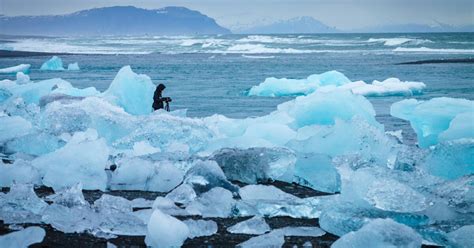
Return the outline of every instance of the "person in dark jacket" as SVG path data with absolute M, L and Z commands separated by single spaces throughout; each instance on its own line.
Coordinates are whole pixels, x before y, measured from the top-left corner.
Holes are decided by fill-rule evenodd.
M 171 100 L 171 98 L 167 97 L 162 97 L 163 90 L 166 88 L 164 84 L 159 84 L 156 88 L 153 99 L 154 101 L 152 106 L 154 111 L 158 110 L 159 109 L 164 109 L 168 111 L 169 111 L 169 107 L 168 102 L 172 101 Z M 166 102 L 166 106 L 165 104 Z

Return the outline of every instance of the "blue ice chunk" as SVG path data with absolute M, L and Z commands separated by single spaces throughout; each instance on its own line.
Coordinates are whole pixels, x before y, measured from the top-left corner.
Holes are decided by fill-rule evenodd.
M 152 110 L 153 97 L 155 86 L 147 75 L 134 73 L 129 65 L 121 68 L 107 90 L 103 93 L 103 97 L 116 105 L 121 107 L 130 114 L 139 115 L 149 114 Z
M 434 98 L 428 101 L 420 101 L 413 99 L 405 100 L 394 103 L 391 107 L 391 115 L 409 121 L 416 133 L 418 138 L 418 142 L 421 147 L 425 148 L 438 143 L 441 135 L 443 141 L 456 138 L 467 137 L 472 137 L 473 133 L 474 111 L 474 101 L 463 99 L 441 97 L 439 98 Z M 451 122 L 457 117 L 458 119 L 451 126 Z
M 68 66 L 68 70 L 71 71 L 76 71 L 80 70 L 80 68 L 77 62 L 73 63 L 70 63 Z
M 52 58 L 42 64 L 40 70 L 54 70 L 52 71 L 64 70 L 62 59 L 56 56 L 53 56 Z
M 422 237 L 409 227 L 398 223 L 390 219 L 374 219 L 357 231 L 349 233 L 343 236 L 334 243 L 330 246 L 334 248 L 357 247 L 399 247 L 414 248 L 421 247 L 422 241 Z
M 30 64 L 21 64 L 19 65 L 6 68 L 1 68 L 0 70 L 0 74 L 15 74 L 19 72 L 23 72 L 24 74 L 28 74 L 31 66 Z
M 319 191 L 331 193 L 340 192 L 340 177 L 329 156 L 320 154 L 298 154 L 295 169 L 294 177 L 295 182 L 301 185 L 307 186 Z

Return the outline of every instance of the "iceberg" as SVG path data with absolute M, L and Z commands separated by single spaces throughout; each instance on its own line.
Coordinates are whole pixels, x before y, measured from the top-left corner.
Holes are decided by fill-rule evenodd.
M 68 64 L 68 66 L 67 70 L 72 71 L 76 71 L 80 70 L 80 68 L 77 62 L 73 63 Z
M 46 234 L 45 230 L 41 227 L 31 226 L 33 227 L 28 227 L 19 231 L 14 232 L 10 233 L 0 236 L 0 247 L 7 248 L 25 248 L 30 247 L 30 245 L 42 242 Z
M 154 94 L 155 86 L 147 75 L 137 74 L 133 72 L 130 66 L 126 66 L 121 68 L 107 90 L 101 95 L 106 99 L 112 103 L 123 108 L 128 113 L 135 115 L 144 115 L 152 112 L 153 94 Z
M 370 84 L 360 81 L 351 82 L 344 74 L 336 71 L 330 71 L 322 74 L 317 74 L 311 75 L 306 79 L 286 79 L 268 78 L 262 83 L 251 88 L 248 93 L 249 96 L 261 96 L 274 97 L 283 96 L 308 95 L 316 91 L 327 92 L 345 90 L 351 91 L 353 94 L 367 96 L 385 96 L 398 95 L 409 96 L 421 94 L 426 85 L 421 82 L 402 81 L 397 78 L 389 78 L 383 81 L 379 81 L 375 80 Z
M 69 142 L 63 147 L 51 153 L 39 157 L 32 161 L 32 165 L 40 171 L 43 176 L 43 183 L 48 186 L 58 189 L 72 186 L 78 183 L 82 183 L 85 189 L 98 189 L 104 191 L 106 187 L 107 180 L 107 176 L 104 170 L 109 156 L 109 149 L 104 138 L 99 138 L 96 131 L 92 129 L 88 129 L 87 131 L 75 133 Z
M 0 70 L 0 74 L 17 74 L 15 73 L 21 72 L 25 74 L 28 74 L 31 66 L 30 64 L 21 64 L 19 65 L 6 68 L 1 68 Z
M 280 79 L 274 78 L 267 78 L 264 82 L 257 86 L 254 86 L 250 89 L 248 94 L 251 96 L 269 96 L 276 97 L 274 96 L 297 95 L 305 95 L 314 92 L 316 88 L 326 85 L 333 85 L 340 86 L 351 81 L 343 74 L 337 71 L 330 71 L 320 74 L 315 74 L 311 75 L 306 79 L 290 79 L 284 78 Z
M 441 135 L 443 141 L 461 137 L 472 137 L 473 134 L 472 127 L 474 119 L 474 102 L 469 100 L 441 97 L 431 99 L 427 101 L 420 101 L 413 99 L 404 100 L 392 104 L 390 112 L 392 116 L 409 121 L 412 127 L 417 134 L 419 146 L 425 148 L 438 143 Z M 456 117 L 459 118 L 451 126 L 451 123 Z
M 413 248 L 422 246 L 422 237 L 411 228 L 388 219 L 374 219 L 357 231 L 346 234 L 336 241 L 331 247 L 337 248 L 350 247 L 411 247 Z
M 180 247 L 190 234 L 190 231 L 187 225 L 181 221 L 173 217 L 163 213 L 159 210 L 155 210 L 152 215 L 149 221 L 148 226 L 148 231 L 145 240 L 146 245 L 152 247 Z
M 255 216 L 255 217 L 249 219 L 238 223 L 226 229 L 230 233 L 245 234 L 260 235 L 268 232 L 271 230 L 269 226 L 262 217 Z
M 60 71 L 64 70 L 62 59 L 56 56 L 53 56 L 52 58 L 45 62 L 44 62 L 40 68 L 40 70 L 45 70 Z

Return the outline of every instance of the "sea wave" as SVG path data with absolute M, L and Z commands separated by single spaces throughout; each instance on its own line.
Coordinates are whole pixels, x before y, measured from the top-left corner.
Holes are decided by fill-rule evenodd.
M 433 43 L 433 41 L 425 39 L 409 38 L 399 37 L 397 38 L 370 38 L 370 39 L 366 41 L 370 43 L 379 42 L 384 43 L 385 46 L 398 46 L 403 44 L 418 45 L 425 43 Z
M 398 47 L 393 50 L 395 52 L 405 52 L 424 53 L 450 53 L 459 54 L 470 54 L 474 53 L 474 49 L 450 49 L 434 48 L 420 47 L 414 48 Z

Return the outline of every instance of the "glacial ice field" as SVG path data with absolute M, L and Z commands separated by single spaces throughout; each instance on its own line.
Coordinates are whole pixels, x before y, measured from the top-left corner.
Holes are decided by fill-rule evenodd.
M 428 55 L 383 55 L 370 53 L 365 57 L 336 54 L 259 54 L 254 55 L 230 54 L 67 55 L 1 58 L 0 73 L 0 225 L 0 247 L 22 247 L 51 240 L 53 235 L 76 234 L 112 246 L 120 240 L 139 240 L 139 244 L 154 247 L 192 246 L 194 239 L 211 245 L 228 243 L 242 247 L 281 247 L 295 242 L 298 246 L 367 247 L 420 247 L 424 245 L 454 247 L 473 247 L 472 234 L 474 226 L 474 98 L 472 64 L 393 65 L 418 58 L 429 59 Z M 158 81 L 167 85 L 164 95 L 172 97 L 171 112 L 151 111 L 153 93 Z M 391 41 L 373 37 L 369 42 L 388 47 L 416 44 L 394 35 Z M 435 40 L 441 37 L 433 36 L 412 39 Z M 253 35 L 239 38 L 253 40 Z M 269 36 L 272 40 L 286 38 Z

